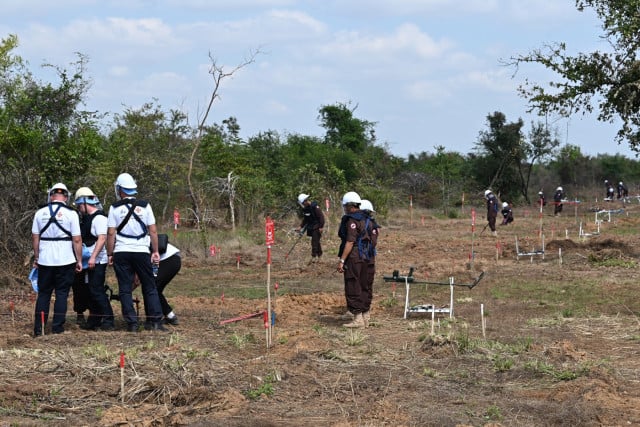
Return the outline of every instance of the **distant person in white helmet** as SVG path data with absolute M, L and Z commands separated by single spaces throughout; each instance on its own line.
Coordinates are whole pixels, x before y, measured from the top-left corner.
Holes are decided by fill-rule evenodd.
M 628 189 L 625 184 L 621 181 L 620 181 L 617 186 L 617 198 L 619 199 L 623 199 L 628 197 Z
M 325 218 L 321 208 L 316 201 L 310 201 L 310 196 L 302 192 L 298 197 L 298 202 L 302 209 L 302 213 L 303 217 L 300 226 L 297 231 L 301 233 L 306 229 L 306 234 L 311 237 L 311 264 L 319 260 L 323 253 L 321 243 L 321 238 L 325 222 Z
M 109 263 L 113 265 L 118 282 L 119 297 L 123 316 L 129 332 L 138 332 L 139 320 L 134 307 L 132 293 L 135 274 L 139 278 L 143 295 L 146 318 L 145 329 L 156 331 L 168 331 L 162 324 L 163 316 L 160 301 L 152 268 L 152 264 L 158 265 L 160 261 L 156 223 L 153 211 L 149 203 L 136 198 L 137 192 L 137 184 L 131 175 L 127 173 L 122 173 L 117 178 L 114 184 L 116 196 L 119 200 L 110 207 L 108 216 L 107 251 L 109 258 Z
M 539 207 L 545 207 L 547 203 L 544 194 L 542 190 L 541 189 L 538 193 L 539 200 L 538 201 Z
M 48 203 L 36 211 L 32 225 L 32 243 L 34 254 L 34 263 L 33 267 L 38 269 L 38 294 L 35 307 L 34 332 L 34 338 L 43 334 L 43 327 L 47 325 L 52 293 L 55 291 L 55 299 L 51 332 L 55 334 L 63 333 L 66 318 L 68 293 L 71 288 L 76 274 L 82 271 L 82 243 L 79 216 L 73 209 L 68 206 L 69 192 L 66 186 L 62 183 L 56 183 L 48 192 Z
M 498 200 L 491 190 L 487 189 L 484 193 L 484 196 L 486 200 L 487 210 L 487 215 L 488 225 L 491 231 L 493 236 L 497 236 L 496 227 L 496 223 L 497 215 L 500 209 Z
M 513 222 L 514 221 L 513 212 L 511 207 L 509 203 L 503 201 L 502 205 L 502 209 L 501 211 L 503 218 L 501 225 L 507 225 Z
M 554 200 L 554 216 L 560 216 L 563 208 L 563 200 L 565 199 L 565 195 L 562 187 L 560 186 L 556 188 L 553 198 Z
M 607 195 L 605 199 L 607 201 L 612 201 L 614 200 L 615 190 L 612 182 L 607 181 Z

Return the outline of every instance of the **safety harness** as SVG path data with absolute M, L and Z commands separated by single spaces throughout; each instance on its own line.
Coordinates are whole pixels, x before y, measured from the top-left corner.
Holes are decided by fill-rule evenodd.
M 48 203 L 48 208 L 50 213 L 50 217 L 48 221 L 45 225 L 40 231 L 40 240 L 47 241 L 72 241 L 72 236 L 71 232 L 63 227 L 57 220 L 56 216 L 59 211 L 62 207 L 72 210 L 72 209 L 65 205 L 61 203 L 57 202 Z M 42 234 L 48 229 L 51 224 L 55 224 L 67 237 L 42 237 Z M 55 211 L 52 205 L 55 204 L 56 206 Z
M 118 226 L 116 230 L 118 234 L 124 237 L 131 238 L 139 239 L 143 238 L 148 234 L 148 230 L 146 225 L 138 215 L 134 211 L 137 206 L 145 208 L 148 204 L 147 201 L 135 199 L 124 199 L 117 202 L 112 205 L 113 207 L 117 207 L 125 205 L 128 207 L 128 212 L 124 219 Z M 128 222 L 132 216 L 141 225 L 143 232 L 139 235 L 130 235 L 126 234 L 121 231 Z

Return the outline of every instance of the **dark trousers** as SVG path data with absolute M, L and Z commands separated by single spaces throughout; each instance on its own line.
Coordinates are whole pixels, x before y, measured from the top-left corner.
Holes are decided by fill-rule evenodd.
M 492 232 L 496 231 L 496 216 L 494 215 L 489 214 L 487 217 L 489 227 Z
M 72 287 L 73 299 L 73 308 L 74 312 L 80 314 L 90 309 L 90 304 L 91 296 L 88 284 L 89 282 L 88 274 L 84 274 L 89 270 L 85 270 L 81 273 L 76 273 Z
M 35 308 L 34 331 L 35 336 L 41 335 L 42 331 L 42 322 L 41 313 L 44 312 L 44 320 L 45 326 L 48 321 L 49 311 L 52 293 L 55 291 L 55 298 L 52 328 L 53 333 L 63 333 L 66 316 L 68 295 L 73 283 L 75 274 L 75 263 L 63 266 L 39 266 L 38 271 L 38 294 Z
M 176 254 L 161 261 L 159 265 L 158 275 L 156 279 L 156 285 L 163 315 L 166 316 L 172 311 L 172 309 L 163 293 L 165 288 L 177 274 L 181 268 L 181 260 L 180 255 Z
M 313 231 L 312 229 L 311 239 L 311 243 L 312 257 L 321 257 L 323 253 L 320 240 L 321 240 L 321 233 L 318 229 L 314 229 Z
M 94 327 L 102 325 L 109 326 L 114 326 L 114 317 L 113 310 L 110 303 L 109 297 L 105 291 L 105 280 L 107 264 L 96 264 L 94 268 L 82 271 L 82 276 L 85 277 L 85 272 L 88 276 L 88 283 L 86 286 L 90 295 L 89 304 L 89 309 L 90 313 L 88 321 L 88 325 Z
M 369 260 L 367 264 L 367 283 L 365 299 L 365 308 L 366 308 L 365 312 L 370 310 L 371 305 L 373 297 L 373 285 L 375 278 L 375 274 L 376 270 L 375 265 L 375 258 Z
M 355 315 L 361 313 L 367 312 L 370 306 L 366 303 L 369 299 L 368 268 L 368 263 L 361 260 L 355 260 L 349 256 L 345 263 L 344 279 L 345 287 L 345 294 L 348 310 Z
M 118 281 L 119 295 L 123 317 L 129 327 L 134 327 L 138 325 L 138 318 L 134 306 L 132 294 L 134 278 L 134 274 L 137 274 L 141 284 L 144 305 L 147 321 L 153 323 L 159 323 L 162 319 L 162 313 L 158 293 L 152 271 L 152 267 L 149 253 L 125 252 L 116 252 L 113 256 L 113 260 L 114 270 Z

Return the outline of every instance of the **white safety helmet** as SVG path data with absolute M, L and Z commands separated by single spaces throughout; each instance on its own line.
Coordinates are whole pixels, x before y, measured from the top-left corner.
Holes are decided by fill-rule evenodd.
M 310 196 L 307 194 L 302 193 L 300 194 L 299 194 L 297 199 L 299 204 L 302 205 Z
M 345 193 L 342 199 L 342 204 L 343 206 L 349 204 L 354 204 L 359 206 L 362 202 L 362 200 L 359 195 L 355 192 L 349 192 Z
M 544 192 L 540 191 L 539 190 L 538 195 L 543 195 L 543 193 Z
M 506 202 L 503 202 L 502 205 L 503 208 L 506 208 L 510 205 Z
M 95 194 L 89 187 L 82 187 L 77 190 L 75 194 L 75 198 L 74 202 L 76 205 L 85 203 L 87 204 L 96 205 L 100 204 L 99 198 Z
M 484 196 L 487 197 L 493 192 L 491 190 L 487 189 L 486 191 L 485 189 Z
M 119 175 L 114 183 L 114 187 L 117 199 L 120 198 L 120 191 L 129 196 L 137 195 L 137 185 L 135 181 L 131 175 L 127 173 L 123 173 Z
M 65 184 L 61 183 L 55 183 L 48 191 L 48 196 L 50 197 L 55 194 L 63 194 L 64 196 L 68 198 L 69 196 L 69 192 Z
M 556 191 L 561 191 L 562 193 L 563 189 L 560 185 L 559 187 L 557 187 Z
M 623 184 L 622 180 L 621 182 L 620 180 L 619 185 L 622 186 Z
M 363 199 L 361 200 L 360 209 L 364 211 L 375 212 L 375 211 L 372 204 L 369 200 Z

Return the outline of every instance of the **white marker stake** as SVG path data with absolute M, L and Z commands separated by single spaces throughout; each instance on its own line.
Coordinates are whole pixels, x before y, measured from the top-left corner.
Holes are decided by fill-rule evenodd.
M 485 326 L 484 311 L 484 305 L 482 304 L 480 305 L 481 317 L 481 322 L 482 332 L 483 338 L 486 338 Z

